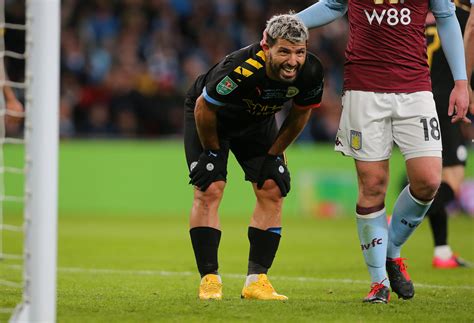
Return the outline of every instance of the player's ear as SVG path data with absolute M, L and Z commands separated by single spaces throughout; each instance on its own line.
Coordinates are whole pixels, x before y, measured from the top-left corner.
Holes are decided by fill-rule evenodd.
M 269 46 L 267 42 L 267 35 L 266 31 L 263 31 L 262 38 L 262 40 L 260 42 L 261 47 L 265 50 L 268 50 L 269 48 Z

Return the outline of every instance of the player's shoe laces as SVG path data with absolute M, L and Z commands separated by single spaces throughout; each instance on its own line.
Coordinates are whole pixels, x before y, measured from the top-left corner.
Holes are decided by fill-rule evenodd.
M 286 296 L 278 294 L 270 283 L 266 274 L 258 274 L 258 280 L 244 287 L 241 294 L 241 298 L 247 299 L 270 300 L 281 300 L 283 301 L 289 299 Z
M 432 264 L 434 268 L 443 269 L 448 269 L 462 267 L 469 268 L 473 266 L 467 261 L 459 257 L 455 254 L 453 254 L 450 258 L 446 259 L 444 259 L 440 257 L 434 257 L 432 263 Z
M 414 295 L 414 286 L 412 281 L 407 271 L 407 267 L 404 263 L 405 258 L 387 258 L 386 264 L 386 268 L 392 290 L 397 294 L 399 298 L 406 299 L 411 299 Z
M 363 300 L 363 302 L 372 303 L 388 303 L 390 299 L 390 291 L 388 287 L 384 285 L 382 280 L 380 283 L 376 282 L 371 284 L 371 289 L 369 293 Z
M 203 300 L 222 300 L 222 284 L 221 280 L 219 276 L 214 274 L 206 274 L 201 280 L 199 291 L 199 298 Z

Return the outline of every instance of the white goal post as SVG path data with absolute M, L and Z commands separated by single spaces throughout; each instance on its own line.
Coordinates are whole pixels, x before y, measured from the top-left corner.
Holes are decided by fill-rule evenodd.
M 56 318 L 56 278 L 57 256 L 57 209 L 59 98 L 59 72 L 60 58 L 59 54 L 60 32 L 60 0 L 27 0 L 26 45 L 26 81 L 25 158 L 26 171 L 25 190 L 25 209 L 24 276 L 23 299 L 11 318 L 9 322 L 54 322 Z

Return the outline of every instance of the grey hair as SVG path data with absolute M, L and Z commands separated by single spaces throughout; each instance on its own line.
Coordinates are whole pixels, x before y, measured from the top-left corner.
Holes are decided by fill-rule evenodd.
M 266 25 L 265 32 L 267 35 L 267 41 L 270 46 L 274 45 L 278 38 L 284 39 L 289 41 L 293 43 L 297 43 L 306 42 L 309 36 L 308 28 L 304 24 L 300 18 L 296 16 L 292 11 L 288 14 L 284 14 L 276 15 L 272 17 L 268 20 Z

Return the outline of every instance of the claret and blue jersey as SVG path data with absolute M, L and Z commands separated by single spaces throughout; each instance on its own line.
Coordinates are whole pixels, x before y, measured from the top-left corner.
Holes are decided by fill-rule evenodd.
M 464 67 L 461 60 L 463 53 L 462 40 L 449 36 L 457 34 L 452 31 L 459 27 L 454 14 L 456 6 L 449 0 L 321 0 L 320 2 L 299 13 L 300 17 L 309 28 L 316 27 L 326 24 L 348 12 L 350 35 L 345 53 L 346 59 L 344 77 L 344 89 L 349 90 L 356 90 L 378 92 L 408 93 L 420 91 L 431 91 L 431 85 L 427 61 L 425 31 L 425 19 L 430 9 L 437 19 L 438 28 L 443 35 L 443 46 L 449 51 L 455 79 L 466 79 Z

